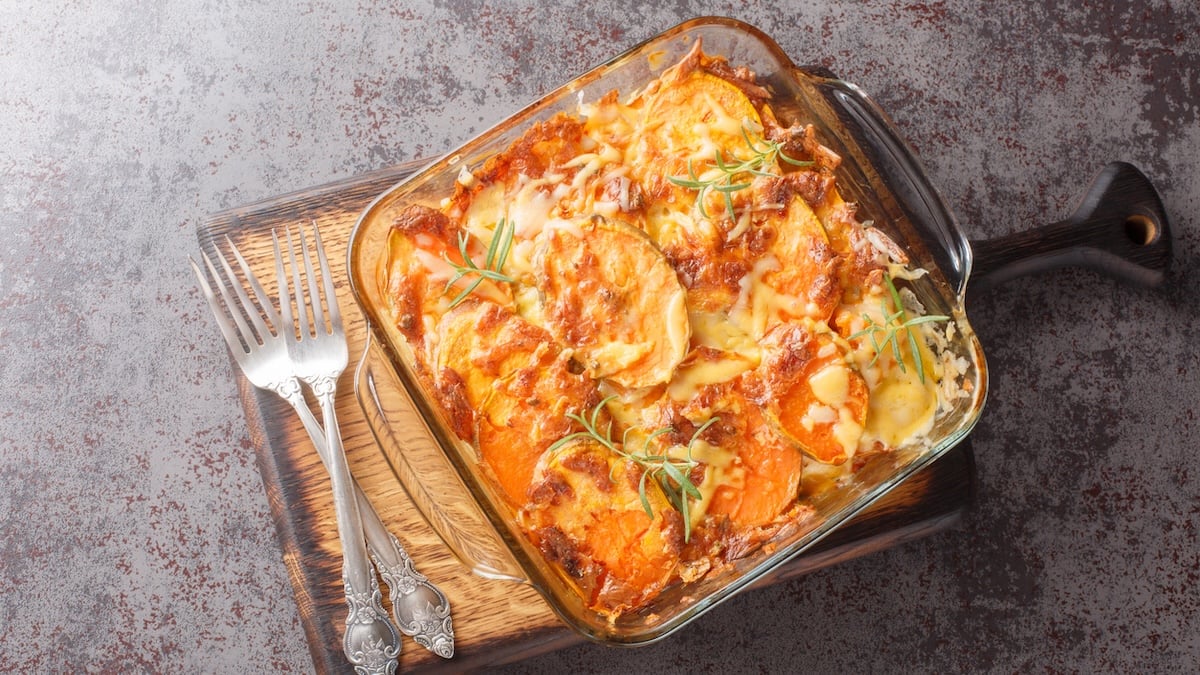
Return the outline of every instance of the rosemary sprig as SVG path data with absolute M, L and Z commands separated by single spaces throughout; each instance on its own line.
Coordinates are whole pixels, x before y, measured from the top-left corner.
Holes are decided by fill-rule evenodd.
M 651 451 L 651 443 L 655 438 L 673 431 L 672 427 L 665 427 L 654 430 L 643 440 L 640 451 L 631 452 L 626 450 L 631 428 L 625 431 L 619 444 L 612 437 L 612 420 L 601 430 L 598 424 L 599 416 L 606 404 L 617 396 L 609 396 L 596 405 L 587 417 L 569 412 L 567 417 L 581 425 L 583 430 L 565 436 L 550 446 L 549 451 L 553 453 L 576 439 L 591 439 L 612 452 L 638 465 L 643 471 L 639 484 L 639 499 L 648 517 L 653 518 L 654 514 L 646 491 L 649 480 L 656 480 L 670 503 L 680 512 L 684 523 L 684 541 L 690 541 L 691 530 L 689 498 L 701 499 L 702 495 L 690 478 L 691 472 L 699 463 L 692 458 L 692 449 L 695 442 L 706 428 L 717 421 L 715 417 L 708 420 L 696 430 L 687 444 L 685 458 Z
M 750 182 L 733 183 L 733 174 L 722 170 L 721 174 L 714 178 L 702 179 L 696 173 L 693 163 L 690 158 L 687 164 L 688 178 L 668 177 L 669 181 L 679 186 L 698 191 L 695 202 L 697 208 L 705 218 L 711 218 L 704 204 L 705 198 L 709 191 L 720 192 L 724 200 L 726 213 L 732 220 L 736 216 L 733 203 L 732 194 L 750 186 Z M 723 162 L 718 150 L 715 157 L 719 168 Z
M 449 307 L 453 308 L 467 297 L 486 279 L 502 283 L 515 283 L 515 279 L 501 272 L 513 243 L 515 223 L 502 217 L 497 223 L 490 243 L 487 250 L 483 267 L 479 267 L 472 259 L 468 252 L 469 235 L 464 231 L 460 231 L 458 238 L 458 249 L 464 263 L 460 264 L 452 261 L 443 253 L 443 259 L 455 270 L 455 274 L 448 282 L 443 292 L 448 293 L 455 284 L 468 275 L 478 275 L 451 300 Z
M 682 187 L 697 190 L 696 207 L 705 218 L 711 218 L 704 204 L 706 195 L 711 191 L 719 192 L 724 200 L 727 214 L 730 219 L 736 218 L 732 194 L 750 186 L 752 182 L 746 181 L 745 176 L 770 176 L 777 175 L 762 169 L 780 161 L 796 166 L 812 166 L 812 161 L 794 159 L 783 152 L 782 143 L 760 138 L 757 143 L 744 125 L 741 133 L 752 155 L 744 159 L 732 154 L 727 162 L 719 149 L 714 152 L 714 168 L 701 175 L 696 173 L 692 160 L 688 160 L 688 178 L 668 177 L 669 181 Z
M 886 298 L 881 300 L 881 314 L 884 319 L 882 325 L 865 312 L 862 316 L 867 321 L 867 327 L 849 336 L 851 340 L 866 336 L 876 353 L 867 366 L 874 365 L 885 350 L 890 348 L 901 372 L 906 372 L 906 368 L 902 355 L 900 332 L 904 333 L 904 339 L 913 359 L 921 383 L 925 384 L 925 373 L 924 364 L 916 338 L 911 329 L 921 324 L 949 320 L 950 317 L 943 315 L 926 315 L 909 318 L 905 310 L 899 293 L 890 275 L 885 274 L 884 279 L 895 311 L 889 311 Z M 882 340 L 877 336 L 883 334 Z

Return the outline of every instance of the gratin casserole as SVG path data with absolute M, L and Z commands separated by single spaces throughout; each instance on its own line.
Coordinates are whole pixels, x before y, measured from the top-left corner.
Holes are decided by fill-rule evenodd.
M 777 120 L 770 90 L 748 69 L 704 53 L 699 40 L 685 57 L 624 99 L 616 90 L 531 125 L 515 142 L 474 168 L 464 166 L 440 205 L 409 204 L 393 221 L 381 273 L 390 328 L 404 340 L 413 374 L 456 436 L 474 449 L 479 466 L 511 509 L 521 532 L 579 593 L 586 607 L 610 619 L 647 606 L 667 587 L 699 581 L 813 517 L 810 496 L 836 487 L 867 461 L 927 434 L 940 408 L 964 394 L 959 359 L 944 347 L 956 324 L 925 312 L 905 282 L 921 277 L 904 250 L 842 198 L 835 172 L 841 160 L 804 120 Z

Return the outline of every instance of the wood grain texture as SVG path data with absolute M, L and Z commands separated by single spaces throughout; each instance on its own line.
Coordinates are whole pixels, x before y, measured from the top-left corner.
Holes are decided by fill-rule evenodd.
M 444 661 L 406 639 L 400 659 L 401 671 L 463 671 L 515 661 L 578 642 L 581 638 L 568 630 L 529 586 L 477 578 L 456 561 L 417 512 L 379 450 L 353 392 L 353 366 L 339 380 L 338 415 L 351 470 L 387 527 L 400 539 L 423 573 L 440 586 L 450 599 L 456 634 L 456 656 Z M 340 553 L 327 475 L 300 422 L 285 402 L 239 378 L 240 394 L 255 451 L 316 670 L 323 673 L 351 672 L 339 649 L 346 609 L 340 581 Z M 888 494 L 870 508 L 758 585 L 762 586 L 934 533 L 952 524 L 972 500 L 973 458 L 965 442 Z M 336 278 L 345 279 L 346 240 L 358 217 L 371 200 L 414 168 L 401 166 L 209 216 L 197 230 L 201 247 L 207 250 L 229 237 L 243 252 L 270 293 L 275 289 L 271 247 L 271 229 L 317 219 Z M 353 360 L 363 353 L 366 326 L 344 281 L 338 288 Z

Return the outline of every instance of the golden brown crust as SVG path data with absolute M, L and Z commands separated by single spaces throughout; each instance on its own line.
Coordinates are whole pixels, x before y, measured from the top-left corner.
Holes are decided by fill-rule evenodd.
M 583 135 L 583 127 L 579 120 L 561 113 L 544 122 L 536 123 L 512 145 L 505 151 L 489 158 L 480 169 L 474 172 L 474 180 L 468 185 L 457 183 L 452 201 L 456 208 L 451 212 L 458 214 L 466 212 L 473 197 L 488 186 L 499 183 L 510 185 L 521 177 L 537 179 L 552 171 L 561 172 L 568 176 L 576 171 L 563 166 L 579 154 Z
M 542 233 L 534 267 L 535 282 L 542 296 L 546 326 L 564 343 L 572 347 L 593 377 L 606 379 L 630 388 L 652 386 L 667 381 L 687 352 L 689 329 L 683 290 L 673 269 L 643 231 L 620 221 L 596 216 L 569 228 L 555 228 Z
M 799 494 L 806 461 L 857 467 L 855 452 L 880 452 L 880 442 L 863 435 L 872 391 L 863 375 L 863 315 L 883 307 L 886 266 L 907 261 L 903 252 L 879 232 L 868 232 L 837 188 L 838 154 L 820 143 L 812 124 L 781 124 L 771 107 L 771 93 L 750 70 L 704 54 L 698 43 L 691 53 L 625 102 L 611 91 L 577 116 L 561 113 L 531 126 L 508 147 L 462 175 L 440 209 L 412 206 L 398 216 L 391 234 L 385 274 L 394 326 L 416 355 L 415 369 L 457 436 L 477 449 L 482 470 L 509 505 L 530 542 L 578 588 L 587 607 L 611 617 L 646 606 L 666 587 L 720 572 L 778 534 L 802 527 L 813 512 Z M 667 463 L 687 479 L 664 478 Z

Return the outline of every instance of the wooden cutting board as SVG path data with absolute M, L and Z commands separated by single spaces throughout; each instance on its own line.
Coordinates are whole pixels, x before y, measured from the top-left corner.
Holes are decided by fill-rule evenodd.
M 421 571 L 445 592 L 451 603 L 456 639 L 455 658 L 445 661 L 406 639 L 400 659 L 400 671 L 461 671 L 513 662 L 582 641 L 561 623 L 533 589 L 525 585 L 476 577 L 459 563 L 420 516 L 377 445 L 353 390 L 353 364 L 339 381 L 338 414 L 351 471 L 391 532 L 401 540 Z M 339 649 L 346 607 L 341 584 L 340 550 L 327 474 L 297 417 L 288 405 L 274 395 L 256 389 L 238 374 L 239 388 L 254 448 L 316 670 L 322 673 L 352 672 Z M 197 229 L 202 249 L 229 235 L 266 285 L 275 278 L 271 247 L 271 229 L 315 219 L 319 224 L 339 286 L 339 298 L 349 337 L 352 363 L 362 354 L 367 330 L 345 279 L 346 246 L 350 231 L 369 202 L 417 167 L 408 164 L 211 215 Z M 916 475 L 768 579 L 758 583 L 760 587 L 936 532 L 953 524 L 972 501 L 973 461 L 968 444 L 962 444 Z

